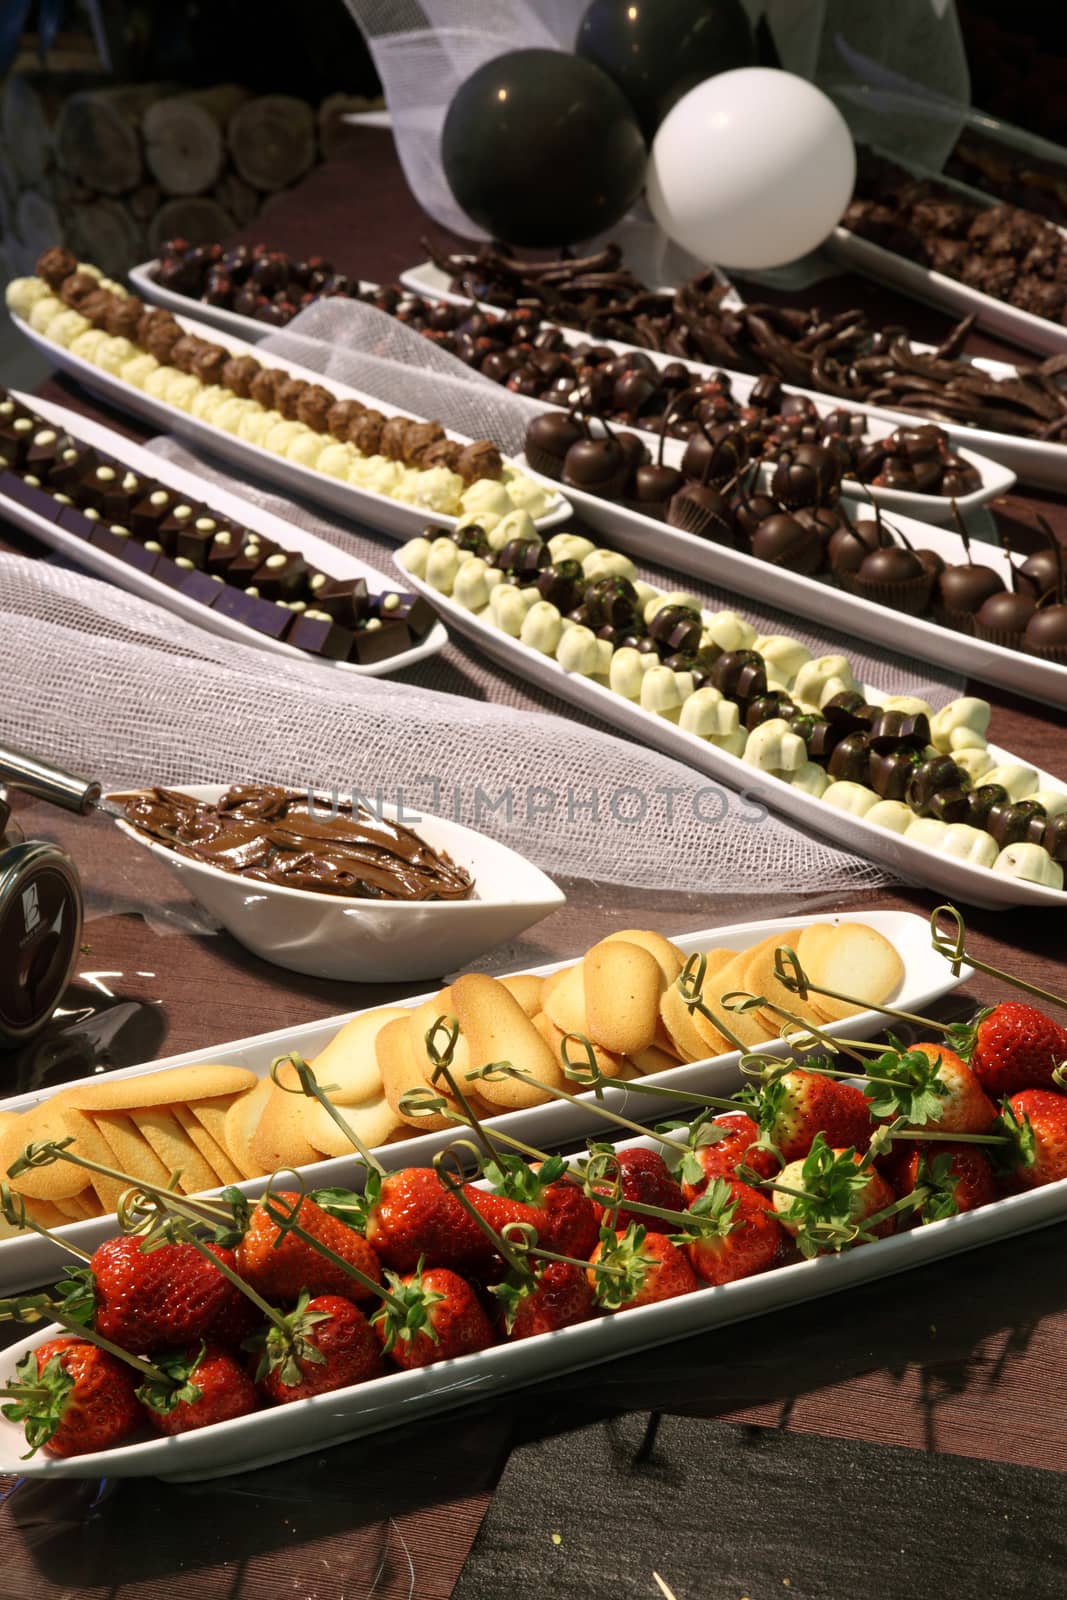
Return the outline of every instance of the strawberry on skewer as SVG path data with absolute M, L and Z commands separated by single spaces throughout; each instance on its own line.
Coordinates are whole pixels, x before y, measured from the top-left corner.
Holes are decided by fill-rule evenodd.
M 946 1044 L 923 1042 L 904 1050 L 890 1035 L 893 1047 L 869 1063 L 864 1091 L 868 1099 L 870 1115 L 875 1118 L 902 1118 L 909 1125 L 920 1127 L 932 1122 L 940 1132 L 985 1133 L 993 1126 L 997 1109 L 966 1062 Z
M 605 1310 L 613 1312 L 651 1304 L 692 1292 L 700 1286 L 686 1254 L 663 1233 L 648 1233 L 641 1224 L 632 1223 L 624 1230 L 613 1232 L 605 1228 L 593 1253 L 587 1275 L 598 1304 Z
M 199 1350 L 159 1356 L 156 1363 L 170 1380 L 165 1386 L 149 1379 L 137 1389 L 137 1395 L 154 1426 L 166 1435 L 177 1435 L 248 1414 L 257 1409 L 259 1398 L 255 1384 L 240 1360 L 229 1350 L 201 1345 Z
M 512 1341 L 558 1330 L 589 1319 L 594 1313 L 596 1300 L 585 1269 L 575 1261 L 549 1260 L 518 1277 L 514 1273 L 490 1291 L 501 1303 L 501 1319 L 506 1337 Z
M 722 1284 L 736 1281 L 768 1270 L 779 1256 L 783 1234 L 770 1199 L 758 1190 L 736 1180 L 716 1177 L 693 1207 L 705 1224 L 697 1235 L 686 1238 L 685 1249 L 697 1277 L 705 1283 Z
M 733 1113 L 719 1113 L 711 1121 L 698 1124 L 694 1152 L 681 1167 L 681 1191 L 686 1204 L 691 1205 L 715 1178 L 735 1178 L 741 1166 L 761 1178 L 771 1178 L 781 1165 L 769 1144 L 761 1142 L 760 1129 L 747 1113 L 738 1111 Z
M 104 1336 L 139 1354 L 184 1347 L 204 1341 L 235 1348 L 250 1333 L 258 1320 L 254 1310 L 223 1269 L 235 1270 L 234 1252 L 216 1244 L 205 1245 L 202 1250 L 187 1242 L 154 1243 L 150 1248 L 141 1237 L 125 1235 L 107 1241 L 92 1254 L 85 1283 L 92 1296 L 93 1324 Z M 81 1276 L 76 1268 L 72 1281 Z
M 294 1310 L 284 1318 L 284 1328 L 268 1325 L 257 1344 L 262 1352 L 256 1377 L 266 1396 L 276 1404 L 288 1403 L 360 1383 L 380 1375 L 382 1368 L 379 1346 L 364 1315 L 351 1301 L 335 1294 L 301 1297 Z
M 385 1275 L 391 1298 L 371 1317 L 371 1325 L 385 1354 L 404 1370 L 421 1367 L 485 1349 L 496 1341 L 493 1328 L 473 1288 L 458 1274 L 443 1267 L 422 1268 L 421 1263 L 413 1273 L 402 1275 L 387 1271 Z
M 802 1254 L 809 1257 L 831 1251 L 839 1251 L 890 1234 L 895 1228 L 896 1212 L 919 1200 L 898 1201 L 887 1180 L 855 1148 L 833 1148 L 820 1131 L 805 1158 L 788 1163 L 773 1184 L 773 1205 L 782 1226 L 792 1235 Z
M 125 1441 L 141 1421 L 141 1410 L 135 1394 L 136 1380 L 129 1367 L 112 1354 L 71 1334 L 50 1339 L 25 1355 L 17 1366 L 17 1381 L 1 1391 L 7 1402 L 0 1409 L 7 1420 L 23 1424 L 31 1455 L 43 1447 L 49 1454 L 64 1457 L 105 1450 Z
M 917 1222 L 927 1223 L 987 1205 L 997 1198 L 996 1180 L 992 1163 L 984 1151 L 972 1144 L 946 1143 L 933 1146 L 906 1143 L 893 1149 L 891 1154 L 882 1165 L 884 1174 L 897 1194 L 902 1197 L 922 1191 L 923 1195 L 915 1213 Z
M 1067 1030 L 1034 1007 L 1017 1001 L 1006 1001 L 982 1012 L 967 1025 L 958 1025 L 953 1031 L 953 1041 L 984 1089 L 997 1099 L 1027 1088 L 1051 1089 L 1056 1068 L 1067 1061 Z
M 1067 1096 L 1050 1090 L 1031 1088 L 1012 1094 L 1004 1104 L 999 1125 L 1011 1140 L 1007 1164 L 1010 1180 L 1018 1189 L 1033 1189 L 1067 1177 Z
M 686 1199 L 682 1188 L 671 1173 L 661 1154 L 642 1146 L 616 1151 L 611 1147 L 590 1146 L 594 1152 L 607 1151 L 615 1159 L 622 1198 L 661 1208 L 669 1212 L 680 1212 L 685 1209 Z M 634 1221 L 642 1221 L 647 1232 L 669 1233 L 679 1224 L 661 1216 L 642 1216 L 627 1209 L 625 1203 L 615 1214 L 615 1225 L 624 1228 Z M 614 1186 L 605 1179 L 592 1182 L 592 1193 L 605 1196 L 613 1194 Z M 605 1214 L 603 1205 L 593 1202 L 592 1206 L 598 1229 Z M 596 1246 L 595 1234 L 589 1252 Z
M 358 1302 L 374 1295 L 340 1265 L 325 1256 L 290 1231 L 284 1232 L 270 1214 L 270 1203 L 284 1202 L 292 1217 L 344 1261 L 375 1282 L 380 1281 L 381 1269 L 377 1254 L 358 1231 L 320 1207 L 311 1197 L 287 1191 L 274 1191 L 269 1200 L 253 1206 L 248 1225 L 235 1251 L 236 1266 L 242 1277 L 263 1295 L 283 1302 L 297 1300 L 301 1293 L 338 1294 Z

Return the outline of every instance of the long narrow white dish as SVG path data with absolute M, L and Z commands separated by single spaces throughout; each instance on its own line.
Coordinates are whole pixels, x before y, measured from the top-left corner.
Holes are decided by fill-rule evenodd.
M 150 275 L 155 261 L 130 270 L 129 278 L 136 292 L 144 299 L 155 301 L 179 315 L 193 306 L 198 317 L 251 342 L 277 331 L 225 308 L 213 307 L 161 288 Z M 872 499 L 887 509 L 934 523 L 951 521 L 951 501 L 942 496 L 914 493 L 874 486 L 865 491 L 853 480 L 843 480 L 843 493 L 866 502 Z M 959 452 L 979 472 L 982 487 L 956 499 L 962 515 L 1010 491 L 1015 474 L 998 461 L 960 445 Z M 874 440 L 885 438 L 900 424 L 900 418 L 866 412 L 862 406 L 850 405 L 848 409 L 870 416 L 869 435 Z M 729 372 L 730 384 L 739 403 L 745 403 L 757 379 L 751 375 Z M 683 442 L 667 439 L 663 458 L 670 464 L 677 464 L 684 449 Z M 830 397 L 809 392 L 822 416 L 841 406 Z M 638 429 L 653 454 L 659 447 L 658 435 Z M 559 329 L 571 345 L 581 342 L 584 337 L 573 329 Z M 690 362 L 698 376 L 709 376 L 719 369 Z M 597 341 L 624 353 L 632 347 L 616 340 Z M 645 351 L 658 366 L 666 365 L 672 357 Z M 784 384 L 784 393 L 810 394 Z M 463 304 L 461 297 L 449 296 L 452 301 Z
M 281 1461 L 328 1445 L 381 1432 L 598 1363 L 886 1277 L 990 1243 L 1044 1227 L 1067 1216 L 1067 1179 L 1003 1198 L 981 1208 L 903 1231 L 844 1253 L 791 1262 L 758 1275 L 590 1321 L 409 1372 L 401 1372 L 172 1438 L 152 1439 L 81 1457 L 49 1458 L 42 1452 L 24 1461 L 24 1438 L 18 1425 L 0 1422 L 0 1472 L 39 1478 L 109 1478 L 154 1476 L 177 1482 L 209 1479 Z M 12 1381 L 20 1358 L 61 1329 L 41 1328 L 0 1356 L 0 1381 Z M 616 1147 L 662 1148 L 650 1137 L 616 1142 Z
M 972 449 L 1010 469 L 1024 482 L 1055 490 L 1067 490 L 1067 446 L 942 420 L 939 424 L 958 449 Z M 826 410 L 840 407 L 888 422 L 893 427 L 916 422 L 918 414 L 881 405 L 876 407 L 860 401 L 835 398 L 819 391 L 783 385 L 787 392 L 804 394 Z M 428 261 L 401 273 L 400 282 L 417 294 L 455 304 L 469 304 L 468 298 L 448 289 L 449 277 Z M 963 357 L 968 363 L 994 378 L 1016 377 L 1018 369 L 1007 363 L 980 357 Z M 701 375 L 712 375 L 718 368 L 686 356 L 685 364 Z M 675 359 L 667 353 L 642 350 L 656 365 L 663 366 Z M 559 325 L 568 343 L 587 341 L 588 335 Z M 595 340 L 623 351 L 641 348 L 618 340 Z M 730 373 L 731 379 L 751 386 L 756 380 L 754 376 Z M 934 347 L 915 342 L 912 347 L 919 354 L 934 354 Z M 499 312 L 502 308 L 487 302 L 482 309 Z M 924 503 L 936 497 L 923 496 Z M 973 307 L 964 308 L 968 315 Z
M 655 567 L 700 578 L 901 653 L 916 656 L 1049 704 L 1067 707 L 1067 667 L 954 631 L 931 620 L 909 616 L 835 587 L 829 580 L 799 574 L 678 529 L 621 505 L 575 489 L 567 490 L 582 521 L 605 535 L 605 543 Z M 890 520 L 916 548 L 928 548 L 940 554 L 949 566 L 965 559 L 958 534 L 896 515 Z M 976 560 L 996 570 L 1011 588 L 1010 563 L 1000 547 L 975 543 Z
M 730 1092 L 740 1084 L 736 1052 L 605 1089 L 601 1101 L 591 1094 L 580 1095 L 582 1106 L 557 1102 L 487 1118 L 484 1125 L 543 1147 L 587 1134 L 602 1124 L 598 1108 L 620 1111 L 644 1123 L 657 1123 L 673 1113 L 667 1100 L 640 1092 L 641 1084 L 720 1094 Z M 916 1013 L 970 978 L 974 969 L 966 966 L 955 977 L 948 962 L 932 949 L 928 921 L 911 913 L 893 911 L 847 912 L 840 915 L 806 915 L 743 923 L 680 935 L 675 942 L 687 953 L 718 948 L 747 949 L 778 930 L 785 938 L 813 921 L 860 921 L 880 931 L 897 949 L 906 970 L 900 990 L 890 1003 Z M 107 1074 L 109 1081 L 208 1060 L 244 1067 L 263 1077 L 278 1054 L 295 1050 L 311 1061 L 340 1027 L 358 1013 L 353 1012 L 208 1047 Z M 41 1282 L 62 1265 L 66 1257 L 55 1245 L 35 1234 L 0 1240 L 0 1294 L 8 1294 Z M 383 1165 L 390 1169 L 425 1164 L 456 1136 L 456 1130 L 422 1134 L 413 1129 L 411 1138 L 381 1147 L 376 1153 Z M 310 1188 L 359 1182 L 359 1165 L 349 1158 L 327 1160 L 301 1169 Z M 115 1230 L 112 1218 L 73 1223 L 56 1230 L 57 1236 L 90 1251 Z M 883 1030 L 887 1018 L 869 1010 L 824 1030 L 852 1037 L 869 1037 Z M 38 1093 L 27 1093 L 0 1101 L 0 1111 L 23 1111 L 60 1091 L 61 1083 Z M 524 969 L 546 976 L 572 963 L 565 961 Z M 437 990 L 390 1003 L 414 1007 L 433 997 Z M 267 1178 L 240 1184 L 249 1195 L 263 1192 Z
M 466 637 L 521 680 L 536 683 L 592 715 L 686 763 L 796 823 L 824 835 L 837 846 L 891 867 L 907 880 L 970 905 L 995 908 L 1035 905 L 1067 910 L 1067 892 L 1010 877 L 939 852 L 825 803 L 782 779 L 762 771 L 615 692 L 599 680 L 566 672 L 556 660 L 508 635 L 440 593 L 409 572 L 406 580 L 429 600 L 435 598 L 452 629 Z M 1038 772 L 1038 788 L 1065 792 L 1067 784 L 1050 774 Z M 988 751 L 997 765 L 1017 759 L 991 744 Z M 873 690 L 866 691 L 872 702 L 877 699 Z
M 390 587 L 386 575 L 353 555 L 170 462 L 83 414 L 33 396 L 12 392 L 14 397 L 58 428 L 125 463 L 142 477 L 158 479 L 195 501 L 203 501 L 240 525 L 252 528 L 337 579 L 364 577 L 372 594 Z M 12 500 L 0 499 L 0 512 L 5 518 L 70 558 L 83 568 L 211 632 L 270 651 L 320 663 L 344 674 L 378 677 L 399 671 L 440 652 L 448 642 L 447 632 L 438 620 L 420 643 L 383 661 L 364 666 L 320 658 L 261 633 L 198 602 Z
M 56 366 L 111 403 L 189 441 L 200 448 L 250 474 L 276 484 L 286 490 L 399 539 L 416 535 L 428 518 L 427 508 L 411 505 L 298 464 L 218 428 L 165 401 L 155 399 L 136 386 L 106 372 L 31 328 L 25 320 L 10 312 L 13 324 Z M 401 414 L 394 406 L 331 378 L 328 385 L 336 397 L 357 399 L 389 416 Z M 570 506 L 556 486 L 539 479 L 552 489 L 555 496 L 547 512 L 536 520 L 541 528 L 558 525 L 570 516 Z M 321 385 L 323 375 L 272 355 L 270 365 L 309 382 Z M 234 355 L 255 355 L 255 347 L 228 336 L 216 336 Z M 185 315 L 178 320 L 188 332 L 203 335 L 204 325 Z M 457 518 L 441 515 L 438 519 L 453 527 Z M 452 431 L 449 436 L 462 443 L 470 442 Z

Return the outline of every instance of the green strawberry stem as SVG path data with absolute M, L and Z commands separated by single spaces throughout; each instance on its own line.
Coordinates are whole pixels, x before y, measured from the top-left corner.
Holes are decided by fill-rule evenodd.
M 15 1193 L 6 1181 L 0 1183 L 0 1214 L 9 1225 L 18 1229 L 32 1231 L 72 1254 L 85 1262 L 89 1262 L 91 1258 L 89 1253 L 67 1240 L 60 1238 L 45 1226 L 29 1217 L 26 1212 L 23 1197 Z
M 210 1220 L 227 1221 L 230 1216 L 229 1209 L 221 1203 L 198 1197 L 178 1197 L 172 1189 L 166 1189 L 145 1180 L 135 1179 L 126 1173 L 75 1153 L 66 1147 L 73 1143 L 73 1138 L 56 1141 L 44 1141 L 29 1145 L 8 1170 L 8 1176 L 17 1177 L 29 1170 L 61 1160 L 108 1177 L 136 1190 L 166 1201 L 170 1209 L 195 1222 Z M 194 1208 L 200 1208 L 211 1215 L 206 1218 Z
M 933 949 L 951 963 L 954 975 L 959 976 L 961 967 L 964 962 L 978 970 L 1036 998 L 1043 1000 L 1062 1009 L 1067 1009 L 1067 999 L 975 957 L 965 946 L 966 928 L 964 918 L 957 908 L 949 904 L 935 907 L 930 917 L 931 939 Z M 938 921 L 943 916 L 949 917 L 955 925 L 955 938 L 951 940 L 938 928 Z
M 398 1311 L 402 1309 L 398 1300 L 382 1286 L 336 1252 L 323 1241 L 317 1238 L 294 1219 L 300 1203 L 290 1212 L 281 1212 L 275 1208 L 278 1202 L 268 1192 L 260 1202 L 266 1214 L 278 1228 L 280 1233 L 279 1244 L 286 1234 L 291 1233 L 315 1250 L 334 1265 L 339 1267 L 369 1292 L 374 1294 Z
M 727 1022 L 709 1007 L 704 1000 L 702 992 L 706 974 L 707 960 L 704 953 L 697 952 L 689 956 L 681 973 L 676 981 L 676 986 L 689 1013 L 698 1012 L 732 1043 L 735 1049 L 743 1054 L 747 1047 L 732 1030 Z
M 329 1097 L 328 1092 L 318 1084 L 313 1069 L 298 1052 L 289 1052 L 274 1059 L 270 1066 L 270 1077 L 278 1088 L 288 1093 L 305 1095 L 315 1099 L 332 1119 L 367 1166 L 384 1177 L 385 1170 Z M 287 1063 L 291 1065 L 298 1078 L 300 1087 L 295 1089 L 280 1080 L 280 1068 Z
M 859 1011 L 872 1011 L 946 1034 L 951 1030 L 948 1024 L 899 1009 L 862 1000 L 857 997 L 823 987 L 813 982 L 805 972 L 795 952 L 787 947 L 778 947 L 775 951 L 775 976 L 782 985 L 804 999 L 810 991 L 856 1007 Z
M 786 1040 L 792 1049 L 827 1048 L 849 1055 L 862 1066 L 864 1060 L 851 1046 L 848 1041 L 825 1034 L 817 1027 L 804 1019 L 761 996 L 755 995 L 747 991 L 731 991 L 721 997 L 722 1004 L 732 1012 L 743 1013 L 756 1008 L 765 1009 L 785 1019 L 801 1037 Z
M 0 1299 L 0 1320 L 10 1320 L 34 1323 L 48 1317 L 84 1342 L 92 1344 L 123 1361 L 144 1376 L 163 1383 L 168 1381 L 162 1370 L 147 1360 L 131 1353 L 100 1334 L 90 1325 L 83 1325 L 64 1311 L 59 1302 L 53 1301 L 47 1294 Z
M 484 1078 L 490 1081 L 503 1077 L 512 1077 L 539 1089 L 554 1098 L 564 1101 L 584 1110 L 581 1100 L 560 1088 L 548 1085 L 534 1076 L 505 1061 L 490 1063 L 468 1075 L 474 1078 Z M 598 1113 L 602 1118 L 641 1136 L 648 1136 L 648 1128 L 630 1119 L 601 1107 Z M 656 1135 L 660 1142 L 684 1155 L 688 1148 L 664 1135 Z M 739 1109 L 731 1102 L 730 1109 Z

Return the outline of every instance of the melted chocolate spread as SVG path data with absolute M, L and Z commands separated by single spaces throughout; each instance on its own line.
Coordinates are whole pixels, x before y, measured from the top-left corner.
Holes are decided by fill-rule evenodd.
M 360 899 L 419 900 L 455 900 L 469 898 L 474 885 L 470 875 L 408 828 L 345 803 L 320 815 L 309 813 L 307 796 L 269 785 L 235 785 L 216 803 L 200 802 L 178 791 L 161 788 L 111 797 L 124 805 L 131 825 L 181 854 L 248 878 L 297 889 Z

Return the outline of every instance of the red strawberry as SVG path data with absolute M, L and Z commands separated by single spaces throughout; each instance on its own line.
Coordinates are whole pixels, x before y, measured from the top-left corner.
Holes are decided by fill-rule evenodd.
M 295 1302 L 302 1293 L 336 1295 L 356 1301 L 374 1298 L 373 1293 L 305 1241 L 288 1232 L 279 1244 L 280 1229 L 267 1212 L 268 1204 L 280 1214 L 292 1213 L 297 1224 L 373 1281 L 380 1282 L 381 1268 L 376 1253 L 357 1230 L 321 1208 L 313 1199 L 290 1192 L 279 1192 L 254 1207 L 248 1228 L 236 1249 L 237 1270 L 260 1295 L 272 1301 Z
M 997 1198 L 996 1184 L 992 1165 L 988 1156 L 980 1147 L 970 1144 L 939 1141 L 935 1143 L 911 1143 L 895 1146 L 884 1169 L 888 1180 L 899 1196 L 910 1195 L 921 1188 L 930 1192 L 914 1215 L 918 1221 L 929 1222 L 986 1205 Z
M 256 1377 L 267 1397 L 276 1403 L 286 1403 L 354 1385 L 380 1375 L 382 1369 L 378 1343 L 363 1313 L 350 1300 L 334 1295 L 323 1295 L 308 1299 L 302 1296 L 295 1310 L 286 1316 L 286 1333 L 271 1325 L 261 1338 L 263 1354 Z
M 995 1120 L 996 1109 L 966 1062 L 944 1043 L 920 1043 L 906 1049 L 894 1039 L 891 1048 L 867 1065 L 870 1078 L 865 1087 L 870 1115 L 876 1119 L 896 1120 L 902 1117 L 909 1127 L 933 1126 L 940 1132 L 985 1133 Z
M 598 1208 L 573 1180 L 564 1178 L 547 1186 L 542 1192 L 541 1207 L 545 1215 L 539 1242 L 547 1249 L 581 1259 L 588 1259 L 596 1245 L 599 1229 Z
M 781 1230 L 769 1198 L 759 1191 L 737 1180 L 716 1178 L 697 1205 L 708 1226 L 687 1242 L 685 1248 L 694 1271 L 702 1281 L 714 1284 L 729 1283 L 765 1271 L 774 1264 L 781 1244 Z
M 175 1356 L 158 1357 L 155 1364 L 164 1370 L 173 1383 L 165 1387 L 152 1380 L 142 1384 L 137 1393 L 154 1425 L 164 1434 L 175 1435 L 248 1414 L 257 1409 L 258 1397 L 255 1385 L 242 1363 L 231 1353 L 218 1347 L 201 1346 L 199 1350 Z
M 433 1168 L 411 1168 L 387 1175 L 369 1209 L 366 1236 L 383 1263 L 398 1272 L 411 1272 L 424 1257 L 438 1266 L 481 1272 L 493 1268 L 499 1259 L 492 1243 L 456 1197 L 445 1188 Z M 520 1221 L 540 1229 L 544 1220 L 535 1208 L 469 1187 L 464 1190 L 497 1232 L 508 1221 Z
M 641 1147 L 615 1151 L 620 1170 L 620 1187 L 623 1198 L 675 1212 L 685 1210 L 683 1191 L 658 1152 Z M 620 1229 L 624 1229 L 632 1222 L 641 1223 L 649 1233 L 667 1233 L 676 1230 L 679 1224 L 666 1219 L 629 1211 L 623 1206 L 614 1217 Z M 606 1194 L 614 1192 L 613 1182 L 594 1183 L 595 1192 Z M 604 1208 L 597 1205 L 595 1209 L 598 1224 L 604 1214 Z M 596 1241 L 595 1235 L 587 1253 L 591 1253 Z
M 705 1190 L 711 1180 L 717 1177 L 733 1178 L 742 1163 L 762 1178 L 771 1178 L 780 1168 L 773 1152 L 756 1144 L 760 1131 L 755 1122 L 743 1112 L 718 1114 L 706 1125 L 709 1129 L 722 1130 L 724 1135 L 708 1143 L 699 1145 L 693 1153 L 703 1173 L 699 1180 L 682 1180 L 681 1189 L 686 1204 L 691 1205 Z
M 983 1088 L 996 1100 L 1025 1088 L 1051 1088 L 1053 1070 L 1067 1059 L 1067 1030 L 1032 1006 L 1016 1001 L 1006 1001 L 984 1012 L 967 1028 L 959 1030 L 960 1048 Z
M 664 1234 L 647 1234 L 643 1226 L 632 1224 L 625 1230 L 602 1238 L 593 1253 L 587 1275 L 599 1305 L 610 1312 L 654 1303 L 691 1292 L 699 1286 L 686 1254 Z
M 31 1454 L 43 1446 L 49 1454 L 65 1457 L 105 1450 L 123 1442 L 136 1427 L 142 1414 L 135 1395 L 136 1379 L 133 1370 L 122 1361 L 94 1345 L 72 1336 L 58 1336 L 27 1353 L 17 1365 L 17 1383 L 8 1384 L 0 1393 L 7 1402 L 0 1409 L 9 1421 L 23 1423 Z
M 875 1168 L 866 1166 L 855 1149 L 832 1149 L 819 1133 L 806 1157 L 785 1165 L 776 1182 L 782 1186 L 774 1190 L 773 1203 L 781 1225 L 793 1235 L 803 1255 L 812 1256 L 829 1251 L 839 1251 L 892 1232 L 896 1223 L 895 1214 L 871 1225 L 871 1219 L 894 1204 L 896 1197 L 888 1181 Z
M 563 1328 L 590 1319 L 594 1309 L 593 1291 L 583 1269 L 571 1263 L 549 1261 L 531 1277 L 527 1276 L 517 1283 L 510 1278 L 492 1291 L 502 1302 L 505 1334 L 512 1341 Z
M 142 1354 L 165 1348 L 181 1348 L 206 1341 L 227 1347 L 238 1346 L 256 1324 L 257 1315 L 248 1298 L 189 1243 L 167 1243 L 145 1250 L 139 1238 L 126 1235 L 108 1240 L 95 1251 L 88 1265 L 95 1284 L 95 1330 L 133 1353 Z M 209 1251 L 233 1269 L 235 1262 L 233 1252 L 217 1245 L 208 1245 Z
M 913 1046 L 913 1050 L 925 1056 L 934 1064 L 936 1075 L 935 1091 L 942 1105 L 941 1117 L 935 1120 L 937 1131 L 964 1133 L 982 1133 L 988 1131 L 996 1117 L 996 1109 L 973 1071 L 956 1052 L 939 1043 L 920 1043 Z
M 1067 1095 L 1035 1088 L 1023 1090 L 1010 1096 L 1003 1109 L 1000 1125 L 1016 1142 L 1010 1162 L 1012 1180 L 1017 1187 L 1025 1189 L 1035 1188 L 1067 1177 Z
M 387 1272 L 386 1284 L 396 1304 L 384 1302 L 371 1321 L 384 1352 L 401 1368 L 412 1369 L 482 1350 L 496 1342 L 493 1328 L 473 1288 L 455 1272 L 440 1267 L 420 1268 L 413 1273 L 402 1276 Z
M 861 1090 L 851 1084 L 798 1068 L 788 1072 L 764 1088 L 761 1094 L 760 1125 L 786 1163 L 805 1158 L 819 1132 L 831 1147 L 865 1150 L 870 1140 L 872 1126 L 868 1104 Z

